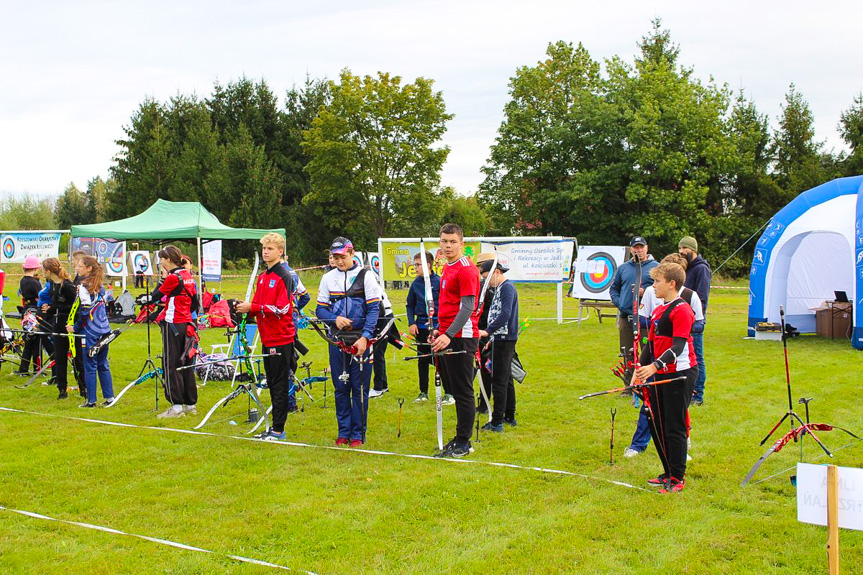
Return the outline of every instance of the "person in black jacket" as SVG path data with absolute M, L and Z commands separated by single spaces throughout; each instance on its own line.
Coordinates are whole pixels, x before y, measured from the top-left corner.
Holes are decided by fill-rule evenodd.
M 493 401 L 492 420 L 481 429 L 502 432 L 504 423 L 515 426 L 515 390 L 512 374 L 512 363 L 518 336 L 518 295 L 514 284 L 506 279 L 504 275 L 510 269 L 499 261 L 493 270 L 494 260 L 477 262 L 483 281 L 491 274 L 490 287 L 494 288 L 494 293 L 489 310 L 487 327 L 480 330 L 480 337 L 490 339 L 485 347 L 490 348 L 492 361 L 491 382 Z
M 24 274 L 19 285 L 19 292 L 22 299 L 21 311 L 23 316 L 30 312 L 35 315 L 38 310 L 38 299 L 42 286 L 38 278 L 38 274 L 41 267 L 38 260 L 35 256 L 28 256 L 23 265 Z M 31 358 L 36 363 L 35 357 L 37 353 L 40 336 L 27 334 L 19 369 L 13 373 L 23 376 L 29 376 Z M 41 331 L 38 322 L 33 331 Z
M 708 306 L 708 301 L 712 272 L 710 266 L 698 253 L 698 245 L 696 239 L 690 236 L 685 236 L 680 240 L 678 252 L 687 260 L 685 287 L 690 289 L 697 293 L 702 303 L 705 319 L 693 328 L 693 345 L 699 368 L 699 373 L 695 385 L 694 395 L 691 402 L 698 406 L 703 405 L 706 380 L 706 369 L 704 357 L 704 335 Z
M 434 303 L 434 315 L 430 324 L 429 320 L 425 292 L 425 281 L 422 271 L 421 254 L 417 253 L 414 257 L 414 268 L 417 275 L 410 286 L 406 304 L 406 309 L 410 335 L 415 338 L 418 355 L 427 355 L 431 353 L 431 349 L 428 343 L 430 332 L 437 327 L 437 316 L 439 307 L 440 285 L 440 277 L 433 271 L 434 257 L 429 251 L 425 252 Z M 414 401 L 418 403 L 428 401 L 429 377 L 429 369 L 432 365 L 432 357 L 424 357 L 417 361 L 419 384 L 420 393 Z M 445 388 L 446 394 L 451 397 Z
M 51 304 L 43 306 L 42 311 L 45 317 L 50 322 L 53 334 L 62 334 L 66 331 L 69 315 L 73 304 L 77 296 L 77 291 L 68 273 L 62 266 L 57 258 L 48 258 L 41 263 L 47 279 L 53 282 L 51 297 Z M 67 390 L 68 383 L 67 378 L 68 367 L 69 337 L 65 335 L 53 335 L 55 364 L 52 371 L 54 380 L 59 390 L 58 401 L 68 397 Z

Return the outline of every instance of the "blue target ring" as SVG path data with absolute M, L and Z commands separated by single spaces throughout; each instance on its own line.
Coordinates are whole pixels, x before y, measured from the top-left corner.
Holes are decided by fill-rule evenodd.
M 142 254 L 136 254 L 134 258 L 134 269 L 142 273 L 146 273 L 149 269 L 149 262 L 147 257 Z
M 608 289 L 617 267 L 615 260 L 611 255 L 605 252 L 596 252 L 587 258 L 587 261 L 599 261 L 605 264 L 604 269 L 601 273 L 593 273 L 583 272 L 581 275 L 581 283 L 586 290 L 591 293 L 601 293 Z

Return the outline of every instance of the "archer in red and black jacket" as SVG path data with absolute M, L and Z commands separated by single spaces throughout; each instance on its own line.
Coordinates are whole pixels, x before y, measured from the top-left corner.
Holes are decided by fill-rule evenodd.
M 193 349 L 197 341 L 197 334 L 192 316 L 198 306 L 197 288 L 192 274 L 184 266 L 184 257 L 177 247 L 169 245 L 158 252 L 161 268 L 165 275 L 165 279 L 153 293 L 147 305 L 165 299 L 165 306 L 158 318 L 162 331 L 163 351 L 164 389 L 166 400 L 172 404 L 166 411 L 158 415 L 159 418 L 173 418 L 196 414 L 197 392 L 194 370 L 188 369 L 178 371 L 178 368 L 189 364 L 194 360 Z
M 645 381 L 657 374 L 657 381 L 677 379 L 668 383 L 647 387 L 650 410 L 649 422 L 655 445 L 664 470 L 657 478 L 648 480 L 649 484 L 660 487 L 663 493 L 682 491 L 685 485 L 687 444 L 686 414 L 690 404 L 698 372 L 691 336 L 694 314 L 691 308 L 679 295 L 679 291 L 685 280 L 685 272 L 681 266 L 675 263 L 662 263 L 651 271 L 656 295 L 667 302 L 655 309 L 652 315 L 647 345 L 643 348 L 640 360 L 641 367 L 635 370 L 636 380 Z
M 246 313 L 257 322 L 262 346 L 262 351 L 265 356 L 263 362 L 272 404 L 272 428 L 263 432 L 258 438 L 270 441 L 285 440 L 284 428 L 289 407 L 289 393 L 292 374 L 295 368 L 294 345 L 295 327 L 293 321 L 293 281 L 289 271 L 281 265 L 285 249 L 285 240 L 280 234 L 270 233 L 261 238 L 263 262 L 269 267 L 257 278 L 253 301 L 239 303 L 236 308 L 239 313 Z

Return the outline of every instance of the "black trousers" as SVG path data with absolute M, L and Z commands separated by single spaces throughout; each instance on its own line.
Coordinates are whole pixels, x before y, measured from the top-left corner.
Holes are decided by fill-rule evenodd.
M 177 372 L 177 368 L 187 364 L 187 358 L 184 353 L 188 342 L 187 329 L 188 323 L 176 323 L 162 323 L 164 388 L 166 400 L 174 405 L 195 405 L 197 401 L 197 389 L 195 381 L 194 369 L 187 369 Z
M 491 373 L 484 368 L 488 360 L 491 359 L 491 351 L 485 351 L 485 345 L 489 342 L 489 338 L 480 338 L 478 345 L 480 350 L 479 366 L 474 368 L 479 371 L 480 379 L 480 383 L 485 391 L 485 395 L 491 402 L 492 394 L 492 384 Z M 481 396 L 478 400 L 477 412 L 482 413 L 488 413 L 488 407 L 485 403 L 485 399 Z
M 296 364 L 294 354 L 294 345 L 290 344 L 278 346 L 266 346 L 262 347 L 263 354 L 282 354 L 263 358 L 263 363 L 272 405 L 272 420 L 271 424 L 273 432 L 283 433 L 288 412 L 288 404 L 291 381 Z
M 492 356 L 492 365 L 491 382 L 493 402 L 492 424 L 497 425 L 501 424 L 504 418 L 514 419 L 515 409 L 515 388 L 512 376 L 512 362 L 515 351 L 516 341 L 496 340 L 491 344 Z
M 686 414 L 691 401 L 699 367 L 695 366 L 685 371 L 669 374 L 657 374 L 654 378 L 659 381 L 683 375 L 685 380 L 648 387 L 652 414 L 649 420 L 652 436 L 665 474 L 680 480 L 684 480 L 686 469 L 687 441 Z
M 386 366 L 386 358 L 385 356 L 388 345 L 388 340 L 383 338 L 374 343 L 373 368 L 373 386 L 375 390 L 380 391 L 387 389 L 388 385 Z
M 65 336 L 53 336 L 55 365 L 52 369 L 52 374 L 59 391 L 66 391 L 68 386 L 67 374 L 68 370 L 69 337 Z M 60 329 L 59 325 L 54 329 Z M 65 330 L 65 322 L 63 328 Z
M 456 432 L 456 440 L 463 443 L 468 442 L 471 436 L 476 413 L 475 399 L 473 386 L 474 372 L 474 359 L 478 344 L 478 338 L 454 338 L 451 342 L 449 348 L 453 351 L 466 351 L 462 354 L 444 356 L 437 359 L 443 386 L 448 387 L 455 401 L 457 419 Z

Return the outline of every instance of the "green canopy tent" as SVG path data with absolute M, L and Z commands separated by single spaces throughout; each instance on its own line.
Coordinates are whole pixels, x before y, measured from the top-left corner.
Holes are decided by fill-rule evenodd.
M 223 224 L 198 202 L 175 202 L 159 199 L 150 208 L 138 215 L 116 221 L 85 225 L 72 225 L 71 230 L 71 237 L 98 238 L 108 238 L 116 240 L 157 240 L 167 241 L 185 239 L 196 240 L 198 261 L 199 279 L 202 271 L 201 258 L 201 240 L 236 239 L 259 239 L 271 231 L 285 236 L 285 228 L 269 229 L 233 228 Z

